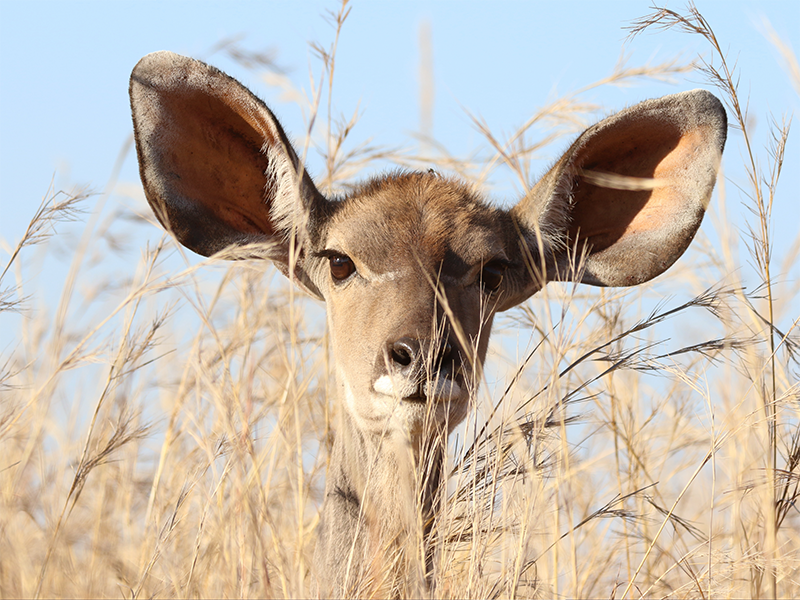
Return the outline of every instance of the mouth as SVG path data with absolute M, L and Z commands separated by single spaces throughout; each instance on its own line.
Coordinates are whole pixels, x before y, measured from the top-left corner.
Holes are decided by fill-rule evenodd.
M 373 385 L 374 391 L 380 394 L 397 398 L 404 402 L 412 403 L 445 402 L 460 398 L 463 391 L 463 386 L 454 380 L 440 376 L 435 379 L 418 382 L 411 381 L 400 375 L 383 375 L 376 380 Z
M 426 395 L 422 393 L 417 393 L 412 395 L 401 398 L 403 402 L 420 403 L 425 403 L 429 400 Z

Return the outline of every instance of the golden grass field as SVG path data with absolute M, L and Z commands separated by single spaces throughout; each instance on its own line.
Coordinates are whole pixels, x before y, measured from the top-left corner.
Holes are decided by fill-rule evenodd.
M 448 501 L 436 535 L 435 597 L 691 598 L 800 597 L 800 344 L 797 282 L 784 276 L 799 259 L 800 235 L 782 256 L 772 253 L 773 210 L 798 199 L 776 195 L 785 146 L 798 138 L 786 123 L 759 115 L 771 128 L 771 146 L 751 146 L 746 105 L 728 40 L 718 40 L 699 12 L 656 11 L 639 21 L 631 35 L 668 28 L 705 39 L 705 63 L 621 67 L 596 85 L 613 85 L 691 68 L 725 102 L 731 131 L 710 213 L 686 256 L 656 282 L 631 290 L 554 285 L 498 320 L 479 403 L 450 440 Z M 269 264 L 214 261 L 187 266 L 170 237 L 142 252 L 112 284 L 96 276 L 113 223 L 97 220 L 90 204 L 105 199 L 50 190 L 0 270 L 0 319 L 46 302 L 27 295 L 29 260 L 71 246 L 70 272 L 61 294 L 37 319 L 19 319 L 18 345 L 0 357 L 0 597 L 300 597 L 312 594 L 311 556 L 336 416 L 323 306 L 297 293 Z M 328 128 L 327 171 L 316 178 L 321 190 L 341 190 L 382 161 L 413 168 L 431 165 L 480 185 L 500 162 L 521 181 L 531 183 L 528 157 L 573 134 L 566 126 L 539 140 L 529 130 L 542 122 L 569 124 L 588 117 L 579 93 L 544 106 L 517 132 L 502 137 L 476 119 L 490 156 L 483 164 L 433 152 L 425 156 L 371 149 L 343 151 L 352 123 L 336 124 L 327 108 L 309 99 L 309 112 Z M 322 89 L 333 75 L 334 43 L 318 47 Z M 743 198 L 748 221 L 730 223 L 728 207 Z M 797 58 L 786 50 L 787 74 L 800 91 Z M 58 234 L 65 220 L 78 220 L 78 236 L 63 241 Z M 724 175 L 734 168 L 745 174 L 745 184 L 734 191 Z M 334 18 L 334 36 L 346 35 L 345 9 Z M 508 350 L 523 337 L 522 351 Z

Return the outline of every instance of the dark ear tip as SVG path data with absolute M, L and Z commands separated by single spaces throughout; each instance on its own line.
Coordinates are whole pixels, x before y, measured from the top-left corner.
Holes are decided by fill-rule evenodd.
M 161 72 L 165 69 L 176 66 L 177 64 L 184 63 L 191 60 L 187 58 L 169 51 L 157 51 L 146 55 L 139 60 L 132 72 L 132 76 L 147 78 L 151 75 Z
M 130 87 L 132 92 L 138 84 L 147 88 L 169 89 L 173 87 L 182 85 L 192 73 L 198 72 L 198 67 L 206 65 L 197 60 L 168 51 L 157 51 L 144 56 L 133 68 L 130 79 Z
M 717 96 L 704 89 L 694 89 L 674 95 L 684 104 L 688 105 L 690 113 L 697 116 L 697 119 L 714 127 L 719 134 L 720 140 L 719 146 L 721 151 L 724 146 L 727 134 L 727 115 L 723 104 Z
M 704 102 L 709 102 L 719 104 L 721 104 L 715 95 L 703 88 L 694 88 L 696 89 L 689 90 L 675 94 L 678 97 L 692 97 L 697 103 Z
M 705 109 L 707 112 L 724 113 L 724 108 L 722 102 L 713 94 L 707 90 L 700 88 L 695 88 L 675 95 L 679 97 L 684 97 L 691 100 L 692 105 L 701 109 Z

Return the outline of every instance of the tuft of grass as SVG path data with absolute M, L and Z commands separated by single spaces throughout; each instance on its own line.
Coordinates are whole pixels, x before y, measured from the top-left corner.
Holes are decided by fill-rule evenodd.
M 742 160 L 745 179 L 735 194 L 751 209 L 744 230 L 752 264 L 740 262 L 736 229 L 716 220 L 719 245 L 696 241 L 685 263 L 703 266 L 693 270 L 678 265 L 653 284 L 633 291 L 554 285 L 499 321 L 497 340 L 521 330 L 532 339 L 525 355 L 510 358 L 498 342 L 490 360 L 510 373 L 500 386 L 486 385 L 468 421 L 453 435 L 448 462 L 447 501 L 433 529 L 435 575 L 431 597 L 799 597 L 800 467 L 800 336 L 796 302 L 797 283 L 782 279 L 800 252 L 800 235 L 786 256 L 773 255 L 773 210 L 786 201 L 777 194 L 791 123 L 771 120 L 772 142 L 766 150 L 754 147 L 738 82 L 747 75 L 736 71 L 710 25 L 692 4 L 683 12 L 659 8 L 631 24 L 631 37 L 668 29 L 704 39 L 711 56 L 691 66 L 674 61 L 636 67 L 621 65 L 594 85 L 612 85 L 696 70 L 722 95 L 739 136 L 730 136 L 712 212 L 730 201 L 724 175 L 732 161 Z M 310 564 L 337 408 L 333 398 L 332 365 L 321 307 L 297 294 L 265 261 L 207 261 L 193 265 L 169 237 L 131 261 L 117 226 L 144 219 L 124 212 L 105 223 L 92 216 L 76 241 L 55 231 L 81 217 L 87 194 L 48 193 L 0 273 L 0 319 L 20 314 L 18 344 L 0 357 L 0 557 L 0 596 L 305 597 L 313 592 Z M 302 156 L 318 151 L 326 164 L 319 185 L 327 192 L 343 191 L 361 174 L 389 164 L 454 172 L 481 188 L 498 169 L 506 169 L 524 190 L 532 184 L 531 159 L 585 124 L 598 108 L 584 97 L 593 85 L 555 100 L 506 137 L 472 117 L 486 143 L 482 154 L 456 157 L 434 139 L 420 137 L 420 151 L 382 148 L 357 141 L 358 115 L 337 117 L 333 91 L 337 45 L 350 10 L 346 2 L 329 16 L 334 42 L 314 45 L 319 70 L 307 95 L 291 87 L 270 54 L 245 52 L 232 40 L 217 46 L 303 101 L 307 119 Z M 33 294 L 31 251 L 55 254 L 59 244 L 74 244 L 74 257 L 54 305 Z M 784 43 L 776 42 L 798 89 L 796 58 Z M 694 331 L 691 341 L 670 341 L 673 329 Z M 689 300 L 663 299 L 674 289 L 693 290 Z

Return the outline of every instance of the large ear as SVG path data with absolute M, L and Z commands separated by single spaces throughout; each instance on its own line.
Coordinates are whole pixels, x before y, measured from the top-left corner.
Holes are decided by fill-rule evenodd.
M 243 85 L 220 71 L 199 61 L 168 52 L 156 52 L 142 58 L 131 73 L 130 94 L 135 138 L 142 182 L 149 203 L 161 224 L 189 249 L 207 256 L 234 245 L 264 242 L 266 254 L 287 276 L 292 262 L 296 282 L 317 297 L 321 295 L 302 268 L 302 262 L 289 258 L 291 238 L 299 245 L 315 235 L 316 226 L 329 203 L 316 189 L 271 111 Z
M 587 129 L 525 198 L 511 210 L 527 247 L 522 249 L 532 259 L 527 266 L 532 275 L 525 292 L 532 293 L 548 280 L 575 280 L 600 286 L 628 286 L 645 282 L 669 268 L 685 251 L 699 226 L 711 195 L 726 138 L 727 118 L 720 101 L 705 90 L 695 90 L 643 102 L 620 112 Z M 526 297 L 522 292 L 515 300 L 520 301 Z

